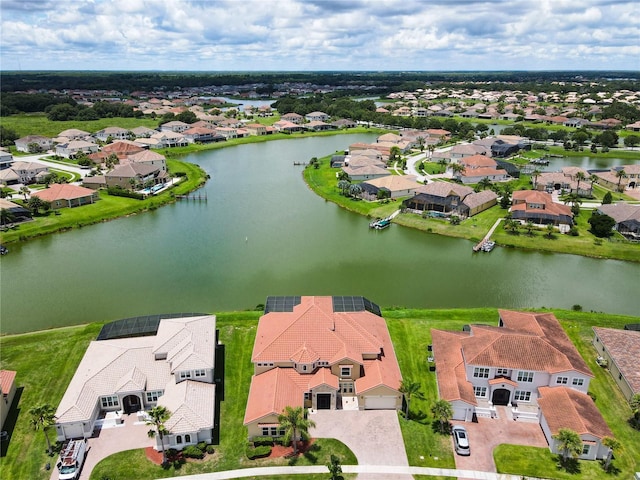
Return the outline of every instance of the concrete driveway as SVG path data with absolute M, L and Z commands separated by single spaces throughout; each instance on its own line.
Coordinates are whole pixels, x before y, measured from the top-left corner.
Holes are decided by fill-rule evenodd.
M 124 423 L 120 426 L 100 430 L 98 435 L 88 439 L 88 451 L 84 465 L 81 471 L 80 480 L 88 480 L 94 467 L 103 459 L 111 455 L 122 451 L 135 449 L 144 448 L 154 445 L 155 439 L 149 437 L 148 432 L 152 427 L 138 421 L 136 413 L 124 416 Z M 52 462 L 52 471 L 51 480 L 58 480 L 58 471 L 55 467 L 55 463 Z
M 455 453 L 456 469 L 469 470 L 476 470 L 488 472 L 496 472 L 496 467 L 493 458 L 493 451 L 496 446 L 503 443 L 541 447 L 548 447 L 547 443 L 538 421 L 522 420 L 514 421 L 507 407 L 497 406 L 498 418 L 492 419 L 479 416 L 477 423 L 453 421 L 452 424 L 464 426 L 468 433 L 471 452 L 471 456 L 461 456 Z
M 408 466 L 408 462 L 398 419 L 397 412 L 393 410 L 320 410 L 310 414 L 309 418 L 316 423 L 316 427 L 310 430 L 311 437 L 320 438 L 335 438 L 347 445 L 354 453 L 360 465 Z M 369 474 L 359 474 L 358 480 L 405 479 L 411 479 L 411 476 L 403 475 L 396 476 Z

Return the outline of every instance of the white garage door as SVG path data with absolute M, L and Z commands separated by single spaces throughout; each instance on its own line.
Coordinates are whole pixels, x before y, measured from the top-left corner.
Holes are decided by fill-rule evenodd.
M 82 424 L 73 424 L 69 425 L 65 425 L 64 427 L 65 437 L 68 439 L 78 438 L 82 438 L 83 436 L 83 428 Z
M 385 396 L 380 395 L 376 396 L 369 396 L 365 397 L 365 409 L 395 409 L 396 405 L 396 396 Z

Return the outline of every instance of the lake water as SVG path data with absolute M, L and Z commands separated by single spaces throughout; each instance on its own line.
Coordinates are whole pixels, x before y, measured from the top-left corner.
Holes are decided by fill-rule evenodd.
M 208 202 L 182 201 L 154 211 L 10 246 L 11 253 L 2 257 L 0 265 L 0 332 L 11 333 L 157 313 L 180 312 L 213 312 L 252 309 L 269 295 L 363 295 L 384 307 L 396 306 L 437 308 L 476 307 L 524 308 L 539 307 L 569 308 L 578 303 L 586 310 L 638 315 L 640 311 L 638 288 L 640 264 L 497 248 L 489 254 L 473 254 L 471 241 L 441 237 L 394 225 L 383 231 L 370 231 L 367 218 L 344 210 L 316 196 L 302 181 L 302 167 L 292 165 L 341 150 L 356 141 L 373 141 L 375 134 L 358 134 L 276 141 L 227 148 L 190 156 L 187 160 L 200 164 L 212 177 L 201 191 L 207 194 Z

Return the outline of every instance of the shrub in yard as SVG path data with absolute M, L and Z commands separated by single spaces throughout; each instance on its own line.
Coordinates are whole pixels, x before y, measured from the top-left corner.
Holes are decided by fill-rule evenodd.
M 182 452 L 184 457 L 191 458 L 195 458 L 200 459 L 204 458 L 204 454 L 203 450 L 202 450 L 195 445 L 190 445 L 186 447 L 185 447 Z
M 214 454 L 215 452 L 215 450 L 214 445 L 207 445 L 206 448 L 206 453 L 209 454 Z
M 258 436 L 253 438 L 253 444 L 255 447 L 268 445 L 266 446 L 273 446 L 274 442 L 274 441 L 273 437 L 269 436 Z
M 246 454 L 247 458 L 252 459 L 268 457 L 271 453 L 272 447 L 265 445 L 253 448 L 255 447 L 248 446 L 246 450 Z
M 205 451 L 205 450 L 207 446 L 206 442 L 202 441 L 197 444 L 197 446 L 201 451 Z

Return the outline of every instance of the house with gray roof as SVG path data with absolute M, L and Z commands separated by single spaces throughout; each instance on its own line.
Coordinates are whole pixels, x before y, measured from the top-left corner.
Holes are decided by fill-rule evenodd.
M 616 223 L 614 229 L 627 238 L 636 240 L 640 240 L 640 205 L 636 205 L 623 203 L 617 204 L 606 204 L 602 205 L 597 209 L 600 214 L 604 214 L 614 219 Z
M 17 139 L 15 142 L 16 150 L 21 152 L 28 153 L 34 153 L 45 152 L 52 148 L 53 143 L 52 139 L 44 136 L 38 135 L 30 135 Z
M 166 407 L 172 414 L 165 425 L 169 433 L 164 436 L 165 448 L 179 449 L 202 441 L 210 443 L 213 435 L 215 404 L 214 372 L 216 341 L 216 318 L 212 315 L 199 315 L 182 318 L 161 318 L 158 323 L 157 330 L 146 336 L 104 339 L 91 342 L 72 379 L 57 409 L 55 428 L 58 442 L 76 438 L 90 438 L 107 413 L 116 418 L 127 413 L 136 413 L 142 421 L 145 417 L 144 411 L 158 405 Z

